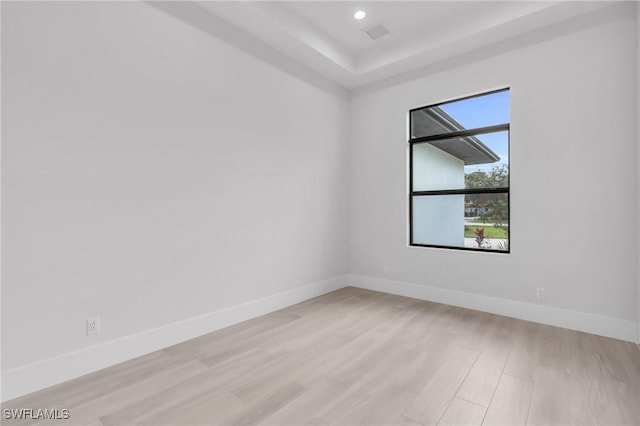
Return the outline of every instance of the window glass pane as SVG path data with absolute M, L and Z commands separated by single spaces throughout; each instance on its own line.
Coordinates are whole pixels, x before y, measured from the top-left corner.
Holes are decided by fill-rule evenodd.
M 412 228 L 412 244 L 418 244 L 487 250 L 509 251 L 508 194 L 469 194 L 467 195 L 442 195 L 414 196 L 412 201 L 413 205 Z
M 412 242 L 415 244 L 421 244 L 440 245 L 458 247 L 464 247 L 464 221 L 465 195 L 439 195 L 435 196 L 413 196 L 413 220 L 412 227 L 413 235 Z
M 464 172 L 465 176 L 465 188 L 488 188 L 509 187 L 509 131 L 504 131 L 474 136 L 483 146 L 489 149 L 498 159 L 493 162 L 470 164 L 465 164 Z
M 510 123 L 510 109 L 509 90 L 503 91 L 461 100 L 449 102 L 412 111 L 411 116 L 411 137 L 413 138 L 443 134 L 455 131 L 478 128 L 501 124 Z
M 508 187 L 509 160 L 508 155 L 509 131 L 498 132 L 468 137 L 444 139 L 416 144 L 412 146 L 412 159 L 413 191 L 441 190 L 448 189 Z

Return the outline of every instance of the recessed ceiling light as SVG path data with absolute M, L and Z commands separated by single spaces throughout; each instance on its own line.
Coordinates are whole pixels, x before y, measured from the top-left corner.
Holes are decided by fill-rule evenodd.
M 357 20 L 361 20 L 365 18 L 366 17 L 366 13 L 364 11 L 360 10 L 356 12 L 355 11 L 354 18 Z

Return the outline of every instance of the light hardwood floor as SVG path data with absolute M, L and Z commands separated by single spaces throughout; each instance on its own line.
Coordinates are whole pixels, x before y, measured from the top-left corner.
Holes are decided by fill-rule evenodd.
M 68 408 L 70 420 L 41 421 L 36 424 L 93 425 L 332 425 L 567 425 L 640 425 L 640 350 L 631 343 L 455 307 L 353 288 L 347 288 L 162 350 L 5 403 L 2 408 Z M 2 424 L 28 424 L 34 422 L 5 420 Z

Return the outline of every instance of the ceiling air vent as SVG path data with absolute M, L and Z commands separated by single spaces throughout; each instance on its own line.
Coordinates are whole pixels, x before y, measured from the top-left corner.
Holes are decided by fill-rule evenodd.
M 363 31 L 367 34 L 373 39 L 377 39 L 387 34 L 389 34 L 389 30 L 385 27 L 383 23 L 378 23 L 373 25 L 372 25 L 363 29 L 362 31 Z

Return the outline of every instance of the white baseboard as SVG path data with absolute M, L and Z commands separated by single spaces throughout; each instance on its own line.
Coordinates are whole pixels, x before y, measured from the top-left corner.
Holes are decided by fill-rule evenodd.
M 451 305 L 505 316 L 584 332 L 632 342 L 639 343 L 639 324 L 621 319 L 524 302 L 475 294 L 404 282 L 358 275 L 349 275 L 347 281 L 350 286 Z
M 6 401 L 110 366 L 170 346 L 292 305 L 345 287 L 346 276 L 339 276 L 331 279 L 315 283 L 277 294 L 224 309 L 104 343 L 6 371 L 2 373 L 2 401 Z
M 511 300 L 392 280 L 356 275 L 344 275 L 203 315 L 52 358 L 3 372 L 1 401 L 6 401 L 110 366 L 176 344 L 295 304 L 342 288 L 346 285 L 472 309 L 624 340 L 639 343 L 639 326 L 635 322 L 597 315 Z

